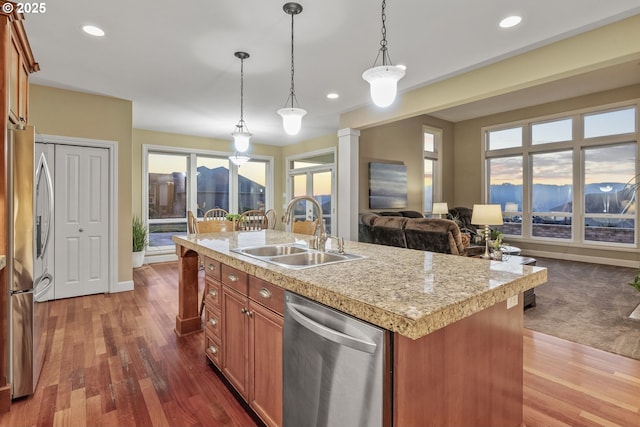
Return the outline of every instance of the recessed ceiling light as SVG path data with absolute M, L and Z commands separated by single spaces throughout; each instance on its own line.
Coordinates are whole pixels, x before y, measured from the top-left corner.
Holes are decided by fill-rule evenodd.
M 335 93 L 328 93 L 327 96 L 328 99 L 335 99 L 339 98 L 339 94 Z
M 92 25 L 86 25 L 82 27 L 82 28 L 84 32 L 93 36 L 100 37 L 104 36 L 105 32 L 100 28 Z
M 511 16 L 509 16 L 505 18 L 500 21 L 499 26 L 502 28 L 510 28 L 517 25 L 522 21 L 522 17 L 515 15 Z

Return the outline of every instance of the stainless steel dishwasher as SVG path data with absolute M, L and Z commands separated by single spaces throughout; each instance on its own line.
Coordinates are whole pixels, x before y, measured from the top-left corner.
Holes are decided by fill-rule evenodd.
M 283 373 L 284 379 L 284 427 L 377 426 L 389 426 L 391 421 L 390 394 L 391 374 L 390 369 L 389 332 L 333 309 L 314 302 L 288 291 L 285 296 Z

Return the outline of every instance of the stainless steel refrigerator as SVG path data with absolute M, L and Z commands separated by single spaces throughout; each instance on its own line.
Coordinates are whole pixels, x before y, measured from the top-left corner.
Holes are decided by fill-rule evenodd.
M 36 152 L 35 135 L 34 128 L 29 126 L 23 129 L 9 129 L 8 176 L 8 205 L 9 219 L 7 264 L 9 284 L 9 380 L 12 386 L 12 398 L 33 394 L 37 384 L 45 357 L 48 314 L 49 307 L 45 297 L 53 283 L 53 276 L 49 266 L 49 258 L 53 253 L 52 235 L 53 219 L 53 188 L 45 152 Z

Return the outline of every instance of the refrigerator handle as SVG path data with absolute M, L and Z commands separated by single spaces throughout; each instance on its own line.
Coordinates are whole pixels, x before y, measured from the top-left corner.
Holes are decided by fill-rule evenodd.
M 372 354 L 374 353 L 377 346 L 374 342 L 342 333 L 312 320 L 302 314 L 297 308 L 303 308 L 291 302 L 287 302 L 287 307 L 292 318 L 302 326 L 319 335 L 326 339 L 341 345 L 345 345 L 354 349 Z
M 52 225 L 51 220 L 52 214 L 54 207 L 54 200 L 53 187 L 50 173 L 44 153 L 42 153 L 39 160 L 39 164 L 38 171 L 36 177 L 36 182 L 39 182 L 40 173 L 44 172 L 44 178 L 47 186 L 49 199 L 49 209 L 47 213 L 47 227 L 45 231 L 44 238 L 44 242 L 42 245 L 42 253 L 45 253 L 49 242 L 50 233 L 50 229 Z

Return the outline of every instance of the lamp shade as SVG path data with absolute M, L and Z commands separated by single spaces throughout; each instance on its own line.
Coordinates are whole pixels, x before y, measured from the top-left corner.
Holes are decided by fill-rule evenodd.
M 432 214 L 448 214 L 448 206 L 446 202 L 437 202 L 433 204 Z
M 505 206 L 504 211 L 509 213 L 514 212 L 518 212 L 518 203 L 508 202 L 504 204 L 506 205 Z
M 301 126 L 302 117 L 307 113 L 305 109 L 290 107 L 287 107 L 280 109 L 276 112 L 283 117 L 283 127 L 285 131 L 288 135 L 296 135 L 300 132 Z
M 473 207 L 472 214 L 471 223 L 477 225 L 503 225 L 503 219 L 500 204 L 474 204 Z
M 244 129 L 238 129 L 237 131 L 232 133 L 234 141 L 235 150 L 238 152 L 245 152 L 248 150 L 250 142 L 251 133 L 244 131 Z
M 383 65 L 367 69 L 362 75 L 363 79 L 367 81 L 370 85 L 370 93 L 374 104 L 380 107 L 386 107 L 390 105 L 394 102 L 397 92 L 397 83 L 405 74 L 405 70 L 401 67 L 390 65 Z

